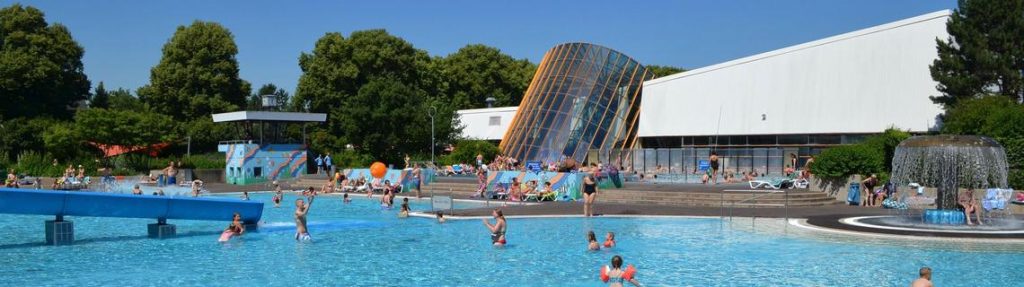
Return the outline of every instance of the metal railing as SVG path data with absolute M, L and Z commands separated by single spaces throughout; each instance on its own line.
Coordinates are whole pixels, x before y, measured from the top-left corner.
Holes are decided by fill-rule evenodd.
M 720 214 L 723 221 L 726 219 L 726 213 L 728 213 L 728 218 L 731 223 L 733 218 L 734 210 L 738 204 L 751 203 L 755 203 L 760 199 L 778 194 L 783 194 L 783 202 L 781 206 L 783 209 L 784 217 L 787 222 L 789 218 L 788 214 L 789 202 L 788 197 L 789 193 L 789 189 L 769 190 L 764 190 L 763 193 L 753 193 L 751 197 L 736 201 L 735 200 L 730 202 L 728 208 L 728 212 L 726 212 L 726 203 L 725 194 L 726 190 L 723 188 L 720 192 L 720 204 L 721 212 Z M 756 219 L 756 215 L 751 216 Z

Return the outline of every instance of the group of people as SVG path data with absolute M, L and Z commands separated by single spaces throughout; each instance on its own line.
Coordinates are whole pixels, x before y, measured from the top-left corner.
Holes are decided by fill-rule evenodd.
M 318 175 L 326 173 L 330 173 L 333 172 L 333 163 L 329 152 L 324 155 L 319 155 L 314 159 L 315 165 L 316 163 L 317 169 L 316 174 Z

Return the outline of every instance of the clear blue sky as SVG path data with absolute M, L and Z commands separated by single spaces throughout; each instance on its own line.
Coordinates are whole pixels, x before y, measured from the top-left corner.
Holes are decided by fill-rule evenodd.
M 162 47 L 179 25 L 186 25 L 197 19 L 218 22 L 231 30 L 238 46 L 241 77 L 252 83 L 254 89 L 265 83 L 273 83 L 293 92 L 301 72 L 297 64 L 299 53 L 311 51 L 316 40 L 327 32 L 340 32 L 346 35 L 356 30 L 383 28 L 433 55 L 447 55 L 468 44 L 480 43 L 496 47 L 515 57 L 538 61 L 547 49 L 561 42 L 580 41 L 599 44 L 621 51 L 643 63 L 695 68 L 935 11 L 955 8 L 955 0 L 859 0 L 853 1 L 818 0 L 670 1 L 617 1 L 595 0 L 563 1 L 539 0 L 511 1 L 447 0 L 443 1 L 389 0 L 359 1 L 149 1 L 123 0 L 52 1 L 17 1 L 44 10 L 48 22 L 64 23 L 86 51 L 84 58 L 85 70 L 94 86 L 102 80 L 108 88 L 124 87 L 134 90 L 148 82 L 150 69 L 159 61 Z M 2 7 L 16 1 L 1 0 Z

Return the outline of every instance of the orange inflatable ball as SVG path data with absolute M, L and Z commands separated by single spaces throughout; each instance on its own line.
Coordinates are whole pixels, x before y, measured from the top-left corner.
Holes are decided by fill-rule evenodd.
M 381 162 L 375 162 L 371 165 L 370 169 L 371 175 L 375 178 L 383 178 L 386 174 L 387 172 L 387 168 L 385 164 Z

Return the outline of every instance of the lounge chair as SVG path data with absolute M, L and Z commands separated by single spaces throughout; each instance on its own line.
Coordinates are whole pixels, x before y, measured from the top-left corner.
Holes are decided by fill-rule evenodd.
M 762 188 L 771 189 L 778 189 L 789 188 L 794 186 L 794 181 L 790 179 L 775 179 L 770 181 L 758 180 L 753 180 L 748 182 L 751 189 L 758 189 Z
M 508 199 L 509 195 L 506 187 L 507 183 L 497 183 L 492 191 L 488 193 L 488 197 L 492 199 Z

